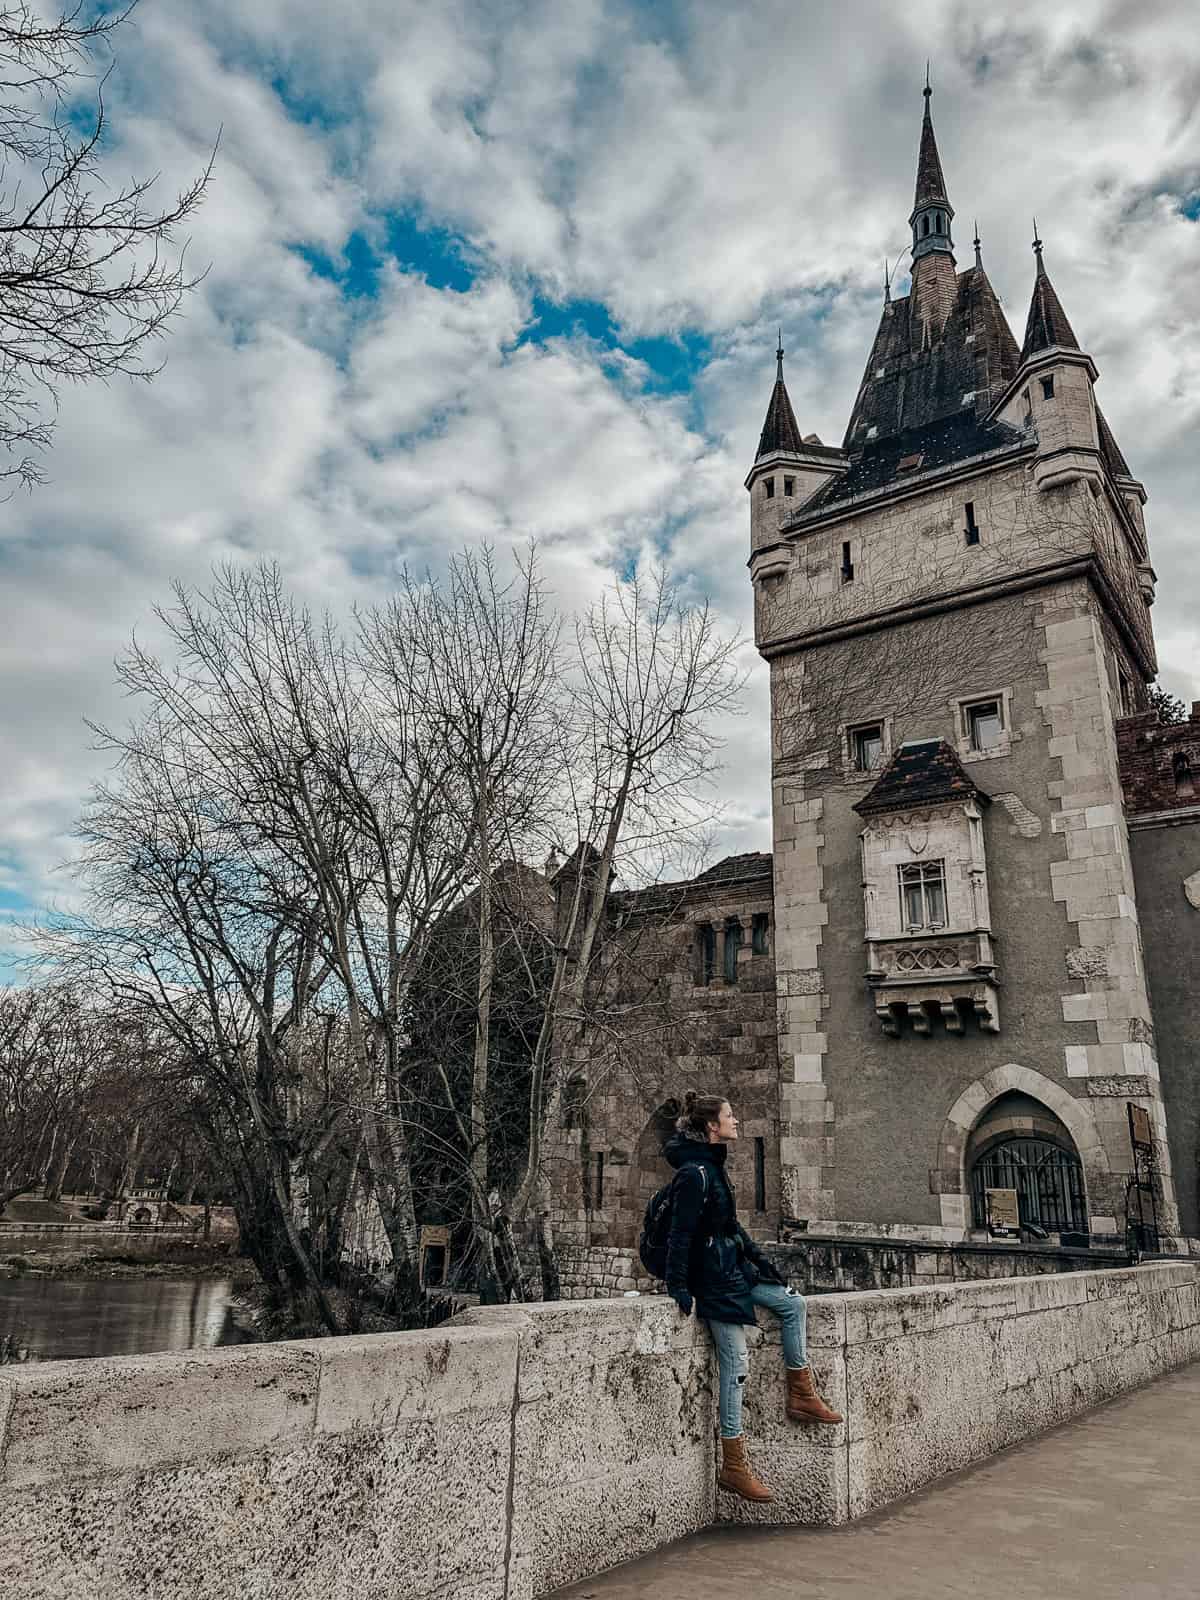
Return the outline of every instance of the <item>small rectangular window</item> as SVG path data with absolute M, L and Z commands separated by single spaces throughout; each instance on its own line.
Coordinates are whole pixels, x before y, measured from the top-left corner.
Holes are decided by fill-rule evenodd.
M 843 584 L 852 580 L 854 576 L 854 566 L 851 557 L 851 544 L 848 540 L 842 543 L 842 553 L 841 576 Z
M 736 918 L 731 918 L 726 923 L 724 932 L 723 971 L 726 982 L 736 984 L 738 977 L 738 956 L 742 943 L 742 926 Z
M 775 490 L 775 486 L 773 477 L 769 477 L 764 480 L 764 490 L 765 498 L 769 499 L 774 497 Z
M 902 920 L 907 931 L 911 933 L 940 930 L 946 926 L 946 910 L 944 864 L 941 860 L 935 860 L 903 864 L 899 869 Z
M 970 749 L 981 752 L 996 748 L 1001 743 L 1004 729 L 1002 702 L 998 699 L 989 699 L 971 704 L 965 707 L 966 728 Z
M 594 1186 L 594 1205 L 597 1210 L 603 1209 L 604 1199 L 604 1152 L 596 1152 L 594 1170 L 595 1177 Z
M 753 916 L 752 923 L 752 954 L 759 955 L 768 953 L 769 947 L 768 937 L 769 923 L 769 913 L 758 913 Z
M 784 487 L 784 494 L 786 498 L 794 495 L 794 478 L 785 476 L 783 481 Z
M 1040 380 L 1043 398 L 1048 401 L 1054 397 L 1054 379 L 1052 375 L 1044 377 Z
M 754 1207 L 756 1212 L 765 1212 L 766 1205 L 765 1138 L 756 1136 L 754 1140 L 754 1184 L 755 1196 Z
M 965 502 L 965 527 L 964 531 L 966 544 L 970 546 L 980 544 L 980 531 L 975 520 L 974 502 Z
M 697 930 L 698 959 L 697 964 L 697 983 L 702 986 L 710 985 L 715 974 L 716 954 L 716 940 L 715 931 L 711 924 L 700 924 Z
M 883 731 L 881 723 L 874 723 L 851 730 L 851 752 L 853 763 L 856 769 L 862 772 L 871 772 L 877 770 L 881 763 L 883 751 Z
M 1130 681 L 1123 671 L 1118 671 L 1120 707 L 1122 715 L 1130 715 L 1133 710 L 1133 700 Z

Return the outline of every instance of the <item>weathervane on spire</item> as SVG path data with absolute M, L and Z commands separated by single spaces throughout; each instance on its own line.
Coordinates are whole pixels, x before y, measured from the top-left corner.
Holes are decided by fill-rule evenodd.
M 885 256 L 884 270 L 885 304 L 890 304 L 891 300 L 891 273 L 888 260 Z
M 923 90 L 923 94 L 927 102 L 931 97 L 932 93 L 930 75 L 930 62 L 927 58 L 925 85 Z
M 777 382 L 781 383 L 784 381 L 783 372 L 783 366 L 784 348 L 782 344 L 782 330 L 780 326 L 778 331 L 777 360 Z
M 977 268 L 982 268 L 981 249 L 981 242 L 979 234 L 978 222 L 975 218 L 974 227 L 974 240 L 975 264 Z
M 1034 238 L 1032 243 L 1032 247 L 1036 256 L 1040 259 L 1043 247 L 1043 242 L 1040 238 L 1036 217 L 1033 217 L 1033 226 Z

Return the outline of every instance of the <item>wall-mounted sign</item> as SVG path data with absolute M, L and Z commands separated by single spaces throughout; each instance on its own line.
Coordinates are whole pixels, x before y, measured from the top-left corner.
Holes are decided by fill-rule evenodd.
M 985 1195 L 989 1231 L 999 1235 L 1015 1235 L 1019 1233 L 1020 1221 L 1017 1190 L 1012 1188 L 986 1188 Z
M 1152 1130 L 1148 1111 L 1143 1107 L 1129 1102 L 1128 1111 L 1131 1140 L 1135 1146 L 1152 1146 L 1154 1142 Z

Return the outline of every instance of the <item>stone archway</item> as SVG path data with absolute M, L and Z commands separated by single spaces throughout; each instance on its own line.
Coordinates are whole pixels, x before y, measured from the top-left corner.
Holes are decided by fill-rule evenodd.
M 661 1154 L 664 1142 L 674 1132 L 678 1109 L 674 1101 L 667 1101 L 656 1109 L 643 1128 L 628 1168 L 628 1176 L 612 1235 L 614 1242 L 625 1246 L 636 1245 L 640 1233 L 646 1205 L 655 1192 L 671 1178 L 672 1169 Z
M 1065 1128 L 1080 1158 L 1086 1186 L 1090 1189 L 1093 1176 L 1109 1176 L 1109 1161 L 1087 1103 L 1078 1099 L 1042 1073 L 1018 1063 L 1009 1063 L 991 1070 L 968 1087 L 956 1100 L 943 1125 L 938 1148 L 937 1175 L 939 1179 L 942 1226 L 964 1231 L 971 1226 L 967 1177 L 967 1158 L 970 1135 L 989 1107 L 1006 1094 L 1017 1092 L 1043 1104 Z

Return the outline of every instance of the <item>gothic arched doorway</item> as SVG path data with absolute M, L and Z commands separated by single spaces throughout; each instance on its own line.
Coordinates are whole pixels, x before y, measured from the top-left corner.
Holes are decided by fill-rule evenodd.
M 972 1222 L 977 1229 L 988 1226 L 987 1190 L 1015 1190 L 1020 1221 L 1056 1233 L 1088 1231 L 1088 1215 L 1082 1163 L 1069 1131 L 1054 1113 L 1030 1096 L 1014 1092 L 1002 1096 L 990 1106 L 972 1131 L 967 1152 Z

